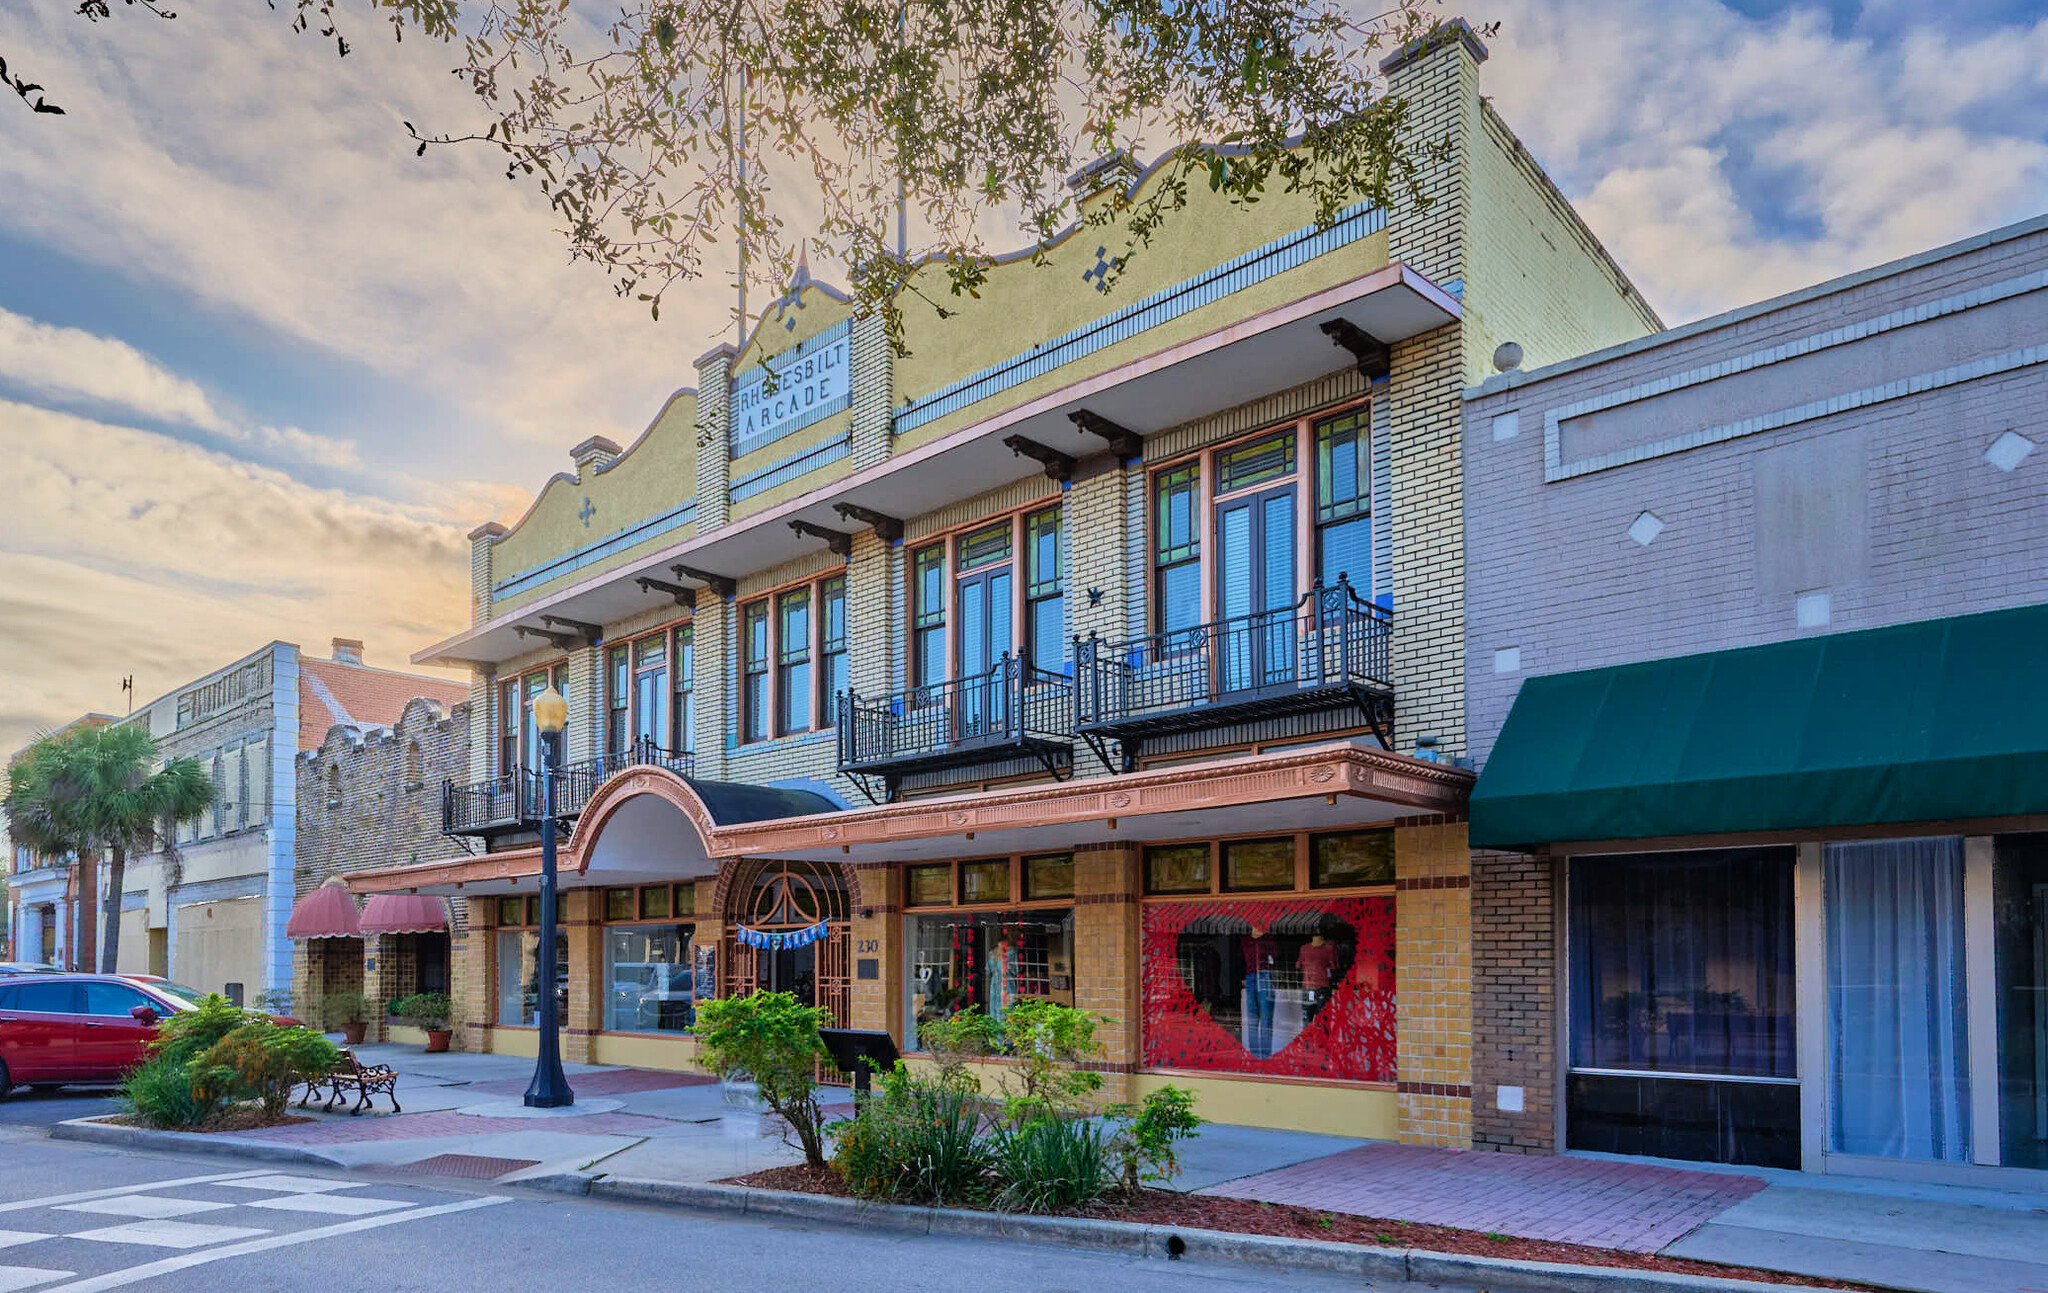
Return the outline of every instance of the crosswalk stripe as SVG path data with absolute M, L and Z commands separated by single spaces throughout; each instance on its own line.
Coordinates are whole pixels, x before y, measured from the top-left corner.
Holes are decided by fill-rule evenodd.
M 0 1204 L 0 1213 L 14 1212 L 182 1186 L 228 1181 L 273 1174 L 274 1168 L 209 1175 L 133 1184 L 62 1195 L 10 1202 Z

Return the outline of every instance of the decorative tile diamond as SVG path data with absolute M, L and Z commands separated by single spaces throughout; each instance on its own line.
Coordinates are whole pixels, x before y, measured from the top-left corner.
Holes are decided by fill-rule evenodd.
M 1507 674 L 1517 672 L 1521 667 L 1520 651 L 1518 647 L 1509 647 L 1495 650 L 1493 660 L 1493 670 L 1495 674 Z
M 2032 440 L 2011 430 L 2007 430 L 1995 439 L 1984 455 L 1986 461 L 2001 472 L 2012 472 L 2037 446 Z
M 1081 277 L 1086 281 L 1092 281 L 1097 292 L 1106 292 L 1108 288 L 1106 278 L 1111 266 L 1107 253 L 1106 246 L 1098 246 L 1095 256 L 1095 264 L 1091 269 L 1083 271 Z
M 1644 510 L 1627 529 L 1627 536 L 1640 545 L 1647 547 L 1659 536 L 1666 527 L 1665 523 L 1651 512 Z

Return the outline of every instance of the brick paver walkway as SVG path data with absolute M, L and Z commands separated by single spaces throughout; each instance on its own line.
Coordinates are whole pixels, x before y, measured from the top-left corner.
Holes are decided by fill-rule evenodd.
M 541 1120 L 516 1117 L 471 1116 L 452 1112 L 426 1112 L 414 1114 L 344 1117 L 250 1131 L 246 1135 L 270 1141 L 315 1145 L 516 1132 L 548 1131 L 574 1134 L 639 1136 L 678 1125 L 670 1120 L 623 1113 L 594 1114 L 580 1117 Z
M 573 1075 L 569 1080 L 573 1091 L 580 1096 L 612 1096 L 717 1083 L 718 1079 L 710 1075 L 623 1068 Z M 493 1095 L 522 1095 L 530 1085 L 529 1077 L 471 1084 L 463 1089 Z
M 1538 1157 L 1376 1143 L 1209 1187 L 1201 1193 L 1298 1205 L 1330 1211 L 1653 1253 L 1766 1186 L 1760 1178 L 1559 1156 Z

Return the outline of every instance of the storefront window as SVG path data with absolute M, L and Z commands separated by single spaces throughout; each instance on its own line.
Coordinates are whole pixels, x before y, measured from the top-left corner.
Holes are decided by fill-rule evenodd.
M 1291 836 L 1276 839 L 1233 841 L 1222 844 L 1224 889 L 1231 891 L 1285 890 L 1293 888 L 1295 879 L 1295 841 Z
M 1793 851 L 1779 847 L 1573 858 L 1569 872 L 1570 1072 L 1567 1091 L 1567 1143 L 1576 1149 L 1794 1168 L 1799 1165 L 1792 896 Z
M 1394 903 L 1389 896 L 1360 896 L 1319 899 L 1224 899 L 1146 904 L 1142 918 L 1144 1053 L 1147 1066 L 1363 1081 L 1394 1080 Z M 1288 840 L 1289 880 L 1293 853 Z
M 1018 999 L 1032 997 L 1073 1005 L 1073 916 L 1070 909 L 997 912 L 963 912 L 912 916 L 906 921 L 910 948 L 908 1002 L 912 1033 L 934 1019 L 947 1018 L 970 1005 L 999 1020 Z
M 966 903 L 1001 902 L 1009 900 L 1010 868 L 1007 858 L 991 861 L 963 863 L 961 867 L 962 879 L 961 902 Z
M 954 899 L 951 886 L 951 866 L 943 864 L 914 866 L 905 868 L 906 904 L 913 906 L 938 906 L 951 904 Z
M 649 925 L 645 926 L 614 926 L 606 929 L 606 1002 L 604 1027 L 611 1031 L 654 1032 L 682 1032 L 694 1023 L 694 985 L 691 958 L 691 925 Z
M 496 943 L 496 1023 L 502 1025 L 533 1026 L 537 1023 L 539 935 L 537 929 L 500 929 Z M 567 1017 L 568 943 L 566 933 L 557 933 L 555 946 L 556 1001 L 558 1017 Z
M 1998 1073 L 2003 1166 L 2048 1169 L 2048 834 L 2008 835 L 1997 840 L 1993 873 L 1994 926 L 1998 1019 Z
M 1147 849 L 1145 861 L 1147 891 L 1155 894 L 1206 893 L 1211 891 L 1211 849 L 1207 843 L 1185 845 L 1158 846 Z
M 1395 878 L 1393 832 L 1380 830 L 1314 836 L 1311 842 L 1310 883 L 1314 889 L 1392 884 Z
M 1032 901 L 1073 897 L 1075 893 L 1074 856 L 1069 853 L 1028 857 L 1024 859 L 1024 898 Z

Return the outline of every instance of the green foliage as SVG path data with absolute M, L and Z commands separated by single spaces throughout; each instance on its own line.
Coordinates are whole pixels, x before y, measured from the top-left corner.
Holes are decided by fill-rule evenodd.
M 894 1072 L 884 1077 L 882 1089 L 865 1102 L 854 1118 L 837 1122 L 829 1129 L 837 1145 L 832 1164 L 854 1194 L 861 1198 L 946 1203 L 983 1195 L 994 1150 L 979 1133 L 980 1105 L 971 1090 L 939 1081 L 920 1081 L 910 1076 L 899 1060 Z
M 280 1027 L 265 1021 L 250 1021 L 223 1036 L 190 1067 L 192 1087 L 197 1098 L 221 1100 L 258 1099 L 267 1116 L 281 1116 L 295 1087 L 309 1078 L 328 1072 L 339 1060 L 339 1050 L 318 1033 L 304 1027 Z
M 722 1075 L 746 1074 L 755 1082 L 770 1111 L 782 1118 L 796 1136 L 810 1166 L 825 1167 L 822 1119 L 814 1087 L 816 1067 L 826 1054 L 818 1030 L 829 1021 L 825 1010 L 803 1005 L 793 994 L 759 991 L 744 997 L 710 999 L 699 1003 L 693 1031 L 699 1040 L 699 1062 Z
M 1070 1115 L 1085 1110 L 1103 1084 L 1100 1073 L 1076 1067 L 1094 1058 L 1101 1050 L 1093 1038 L 1100 1017 L 1082 1010 L 1038 998 L 1024 998 L 1011 1005 L 1000 1022 L 1002 1048 L 1015 1063 L 1007 1068 L 1001 1083 L 1009 1118 L 1017 1126 L 1045 1118 Z
M 328 1025 L 336 1025 L 366 1022 L 373 1007 L 367 996 L 360 992 L 336 992 L 324 995 L 321 1000 L 321 1021 Z
M 393 1015 L 411 1025 L 427 1031 L 446 1031 L 450 1029 L 454 1014 L 454 1003 L 448 995 L 443 993 L 420 993 L 396 999 L 390 1006 Z
M 1194 1111 L 1195 1097 L 1191 1092 L 1168 1084 L 1147 1094 L 1137 1106 L 1123 1105 L 1111 1111 L 1116 1120 L 1108 1147 L 1118 1165 L 1121 1187 L 1126 1194 L 1135 1196 L 1146 1181 L 1168 1183 L 1181 1171 L 1175 1145 L 1178 1141 L 1198 1135 L 1203 1121 Z
M 157 1054 L 130 1071 L 123 1079 L 121 1097 L 126 1112 L 148 1125 L 160 1128 L 184 1128 L 202 1125 L 214 1115 L 219 1105 L 218 1099 L 195 1091 L 188 1067 L 163 1054 Z
M 1097 1199 L 1114 1183 L 1102 1130 L 1089 1120 L 1045 1117 L 999 1129 L 994 1137 L 995 1170 L 1003 1185 L 995 1197 L 998 1205 L 1007 1211 L 1046 1212 L 1072 1207 Z
M 171 1014 L 160 1021 L 152 1048 L 153 1055 L 181 1068 L 188 1066 L 235 1029 L 261 1018 L 237 1006 L 220 994 L 208 994 L 192 1009 Z
M 972 1092 L 980 1090 L 980 1081 L 969 1066 L 975 1061 L 995 1053 L 1003 1047 L 1002 1026 L 975 1006 L 968 1006 L 949 1016 L 920 1020 L 917 1029 L 917 1042 L 931 1059 L 934 1067 L 934 1080 L 943 1086 Z

